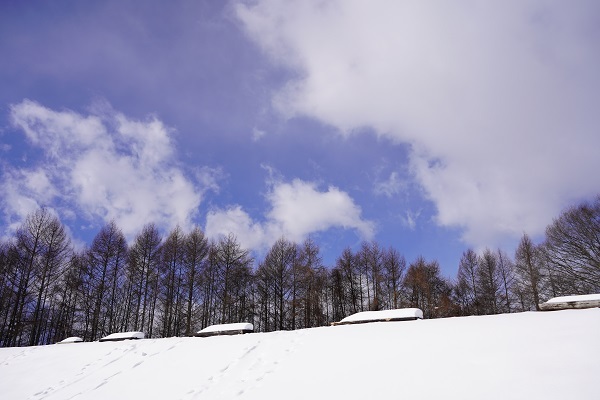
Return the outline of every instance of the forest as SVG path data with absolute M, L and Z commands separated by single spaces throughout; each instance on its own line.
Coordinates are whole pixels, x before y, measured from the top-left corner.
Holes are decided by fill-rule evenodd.
M 79 336 L 88 342 L 118 331 L 144 331 L 147 337 L 188 336 L 209 325 L 220 323 L 253 322 L 256 331 L 290 330 L 327 325 L 359 311 L 414 307 L 422 308 L 425 318 L 495 314 L 536 310 L 539 303 L 558 295 L 600 293 L 600 195 L 592 201 L 579 204 L 564 211 L 546 228 L 544 241 L 536 245 L 526 233 L 522 236 L 514 254 L 492 249 L 463 251 L 455 278 L 441 276 L 439 262 L 421 257 L 408 263 L 398 249 L 381 247 L 376 241 L 364 242 L 356 251 L 346 248 L 331 267 L 323 265 L 318 244 L 310 238 L 299 244 L 280 237 L 261 260 L 253 259 L 251 252 L 241 247 L 234 235 L 208 240 L 198 226 L 188 233 L 177 227 L 163 237 L 155 225 L 147 224 L 129 245 L 116 221 L 102 227 L 88 247 L 76 251 L 64 226 L 54 214 L 43 208 L 31 213 L 11 237 L 0 242 L 0 347 L 50 344 L 71 336 Z

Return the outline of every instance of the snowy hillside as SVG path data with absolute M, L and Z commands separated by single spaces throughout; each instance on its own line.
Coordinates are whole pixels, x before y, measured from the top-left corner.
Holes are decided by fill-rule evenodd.
M 386 322 L 318 328 L 287 332 L 261 333 L 225 337 L 150 339 L 120 342 L 66 344 L 37 347 L 0 349 L 0 398 L 5 399 L 351 399 L 397 398 L 420 399 L 600 399 L 600 339 L 600 308 L 593 309 L 397 322 Z

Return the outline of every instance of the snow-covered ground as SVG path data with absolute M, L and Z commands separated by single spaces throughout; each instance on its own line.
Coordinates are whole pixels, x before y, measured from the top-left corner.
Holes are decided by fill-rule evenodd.
M 278 399 L 462 399 L 600 399 L 600 339 L 600 308 L 591 309 L 397 322 L 382 322 L 281 332 L 198 338 L 148 339 L 122 342 L 80 343 L 35 347 L 0 349 L 0 399 L 20 399 Z

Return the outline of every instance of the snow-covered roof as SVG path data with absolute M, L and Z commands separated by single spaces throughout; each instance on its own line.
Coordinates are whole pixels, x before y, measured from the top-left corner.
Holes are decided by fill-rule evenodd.
M 422 319 L 423 317 L 423 312 L 418 308 L 402 308 L 404 309 L 399 309 L 375 311 L 366 311 L 353 314 L 341 320 L 338 324 L 343 324 L 364 322 L 385 321 L 399 320 Z
M 580 309 L 600 307 L 600 294 L 589 294 L 587 295 L 576 295 L 556 297 L 550 299 L 545 303 L 539 304 L 539 309 L 543 311 L 549 311 L 573 309 Z
M 59 342 L 58 343 L 58 344 L 62 344 L 73 343 L 83 342 L 83 339 L 79 337 L 73 336 L 75 337 L 69 337 Z
M 557 297 L 549 299 L 546 303 L 560 303 L 578 301 L 589 301 L 600 300 L 600 294 L 589 294 L 585 295 L 574 295 Z
M 232 323 L 228 324 L 220 324 L 212 325 L 201 330 L 197 332 L 198 334 L 209 333 L 223 332 L 234 331 L 253 331 L 253 325 L 249 323 Z
M 144 339 L 145 336 L 143 332 L 135 331 L 131 331 L 133 332 L 126 332 L 114 333 L 106 336 L 100 339 L 101 343 L 103 341 L 114 341 L 132 339 Z

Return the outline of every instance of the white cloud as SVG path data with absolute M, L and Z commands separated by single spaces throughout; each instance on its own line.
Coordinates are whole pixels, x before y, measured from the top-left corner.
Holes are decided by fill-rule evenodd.
M 290 240 L 298 242 L 303 240 L 311 233 L 327 231 L 332 228 L 339 228 L 355 230 L 363 239 L 371 239 L 374 234 L 374 227 L 373 223 L 361 217 L 361 210 L 347 193 L 331 185 L 326 191 L 320 191 L 315 183 L 295 179 L 291 182 L 270 181 L 271 188 L 266 197 L 270 205 L 264 222 L 255 221 L 241 207 L 237 205 L 224 210 L 214 210 L 208 213 L 206 227 L 207 236 L 212 237 L 233 233 L 244 247 L 263 251 L 280 237 L 284 236 Z
M 216 182 L 210 178 L 210 170 L 200 170 L 196 176 L 204 178 L 197 187 L 177 164 L 174 147 L 170 135 L 172 131 L 154 116 L 143 121 L 132 120 L 121 114 L 111 110 L 100 115 L 82 115 L 69 110 L 54 111 L 28 99 L 11 107 L 12 124 L 24 132 L 31 143 L 43 151 L 44 156 L 34 167 L 20 169 L 7 167 L 3 175 L 2 196 L 5 200 L 2 205 L 6 220 L 16 221 L 38 206 L 45 205 L 53 207 L 67 218 L 72 218 L 74 209 L 78 215 L 90 220 L 110 221 L 114 219 L 129 238 L 137 234 L 144 224 L 152 221 L 166 230 L 178 224 L 188 227 L 200 203 L 203 190 L 216 188 Z
M 303 239 L 308 233 L 327 230 L 331 227 L 341 227 L 347 229 L 356 229 L 363 237 L 370 238 L 373 234 L 373 229 L 372 223 L 362 220 L 360 207 L 355 204 L 348 194 L 333 186 L 329 186 L 327 191 L 322 192 L 317 189 L 316 184 L 296 179 L 289 183 L 280 183 L 275 185 L 267 197 L 272 207 L 267 216 L 269 220 L 276 221 L 282 226 L 282 231 L 291 239 L 297 241 Z
M 238 205 L 236 205 L 224 210 L 221 209 L 209 211 L 206 224 L 205 231 L 209 238 L 215 238 L 233 233 L 244 248 L 251 249 L 263 249 L 270 243 L 270 239 L 266 237 L 269 233 L 271 226 L 268 224 L 263 225 L 255 221 Z
M 6 228 L 6 232 L 0 232 L 0 238 L 10 233 L 14 232 L 27 215 L 44 205 L 39 203 L 37 198 L 40 193 L 36 190 L 35 185 L 31 185 L 28 176 L 32 173 L 28 171 L 9 170 L 4 169 L 2 179 L 2 185 L 0 188 L 0 202 L 4 216 Z M 54 192 L 53 188 L 49 187 L 49 193 Z
M 595 108 L 600 102 L 600 54 L 598 47 L 600 32 L 597 28 L 598 4 L 592 0 L 573 3 L 554 1 L 470 2 L 423 2 L 342 0 L 332 1 L 310 0 L 299 2 L 279 0 L 259 0 L 250 4 L 237 3 L 236 11 L 250 37 L 258 43 L 273 61 L 294 70 L 297 75 L 274 98 L 273 105 L 286 116 L 306 115 L 338 127 L 344 135 L 368 126 L 396 141 L 411 144 L 410 168 L 417 182 L 437 208 L 437 221 L 440 225 L 463 227 L 465 241 L 476 246 L 494 245 L 505 238 L 519 236 L 524 230 L 535 236 L 570 202 L 596 194 L 600 185 L 599 135 L 600 115 Z

